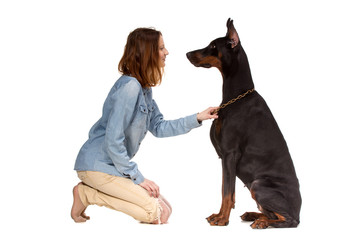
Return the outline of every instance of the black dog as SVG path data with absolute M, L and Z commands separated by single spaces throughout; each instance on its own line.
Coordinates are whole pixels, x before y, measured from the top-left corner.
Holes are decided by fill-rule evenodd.
M 211 215 L 207 219 L 211 225 L 228 225 L 230 212 L 235 203 L 235 183 L 237 175 L 251 192 L 252 197 L 256 202 L 261 213 L 249 212 L 244 213 L 241 217 L 243 221 L 255 221 L 251 224 L 251 228 L 266 228 L 270 226 L 279 228 L 288 227 L 296 227 L 299 223 L 299 216 L 301 205 L 301 198 L 298 181 L 293 163 L 285 140 L 271 112 L 263 98 L 255 90 L 247 57 L 240 43 L 238 35 L 233 25 L 233 21 L 229 19 L 227 23 L 227 33 L 225 37 L 215 39 L 205 48 L 187 53 L 188 60 L 197 67 L 215 67 L 219 69 L 223 77 L 223 97 L 222 104 L 218 113 L 219 118 L 213 122 L 210 133 L 211 140 L 219 156 L 222 160 L 223 175 L 222 196 L 222 205 L 219 213 Z

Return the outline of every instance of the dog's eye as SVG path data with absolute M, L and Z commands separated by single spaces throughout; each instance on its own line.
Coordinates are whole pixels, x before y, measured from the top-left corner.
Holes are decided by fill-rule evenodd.
M 215 47 L 217 46 L 213 43 L 214 44 L 210 44 L 210 48 L 213 49 L 217 48 Z

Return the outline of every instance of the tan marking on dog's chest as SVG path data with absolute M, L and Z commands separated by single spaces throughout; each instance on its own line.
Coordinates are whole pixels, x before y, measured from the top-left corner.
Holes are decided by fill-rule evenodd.
M 221 131 L 222 125 L 222 120 L 220 119 L 216 119 L 215 122 L 215 136 L 218 137 L 219 137 Z

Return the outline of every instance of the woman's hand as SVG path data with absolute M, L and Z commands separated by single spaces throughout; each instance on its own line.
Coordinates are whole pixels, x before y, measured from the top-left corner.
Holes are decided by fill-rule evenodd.
M 146 190 L 148 191 L 149 195 L 153 197 L 158 198 L 160 194 L 159 186 L 157 185 L 153 182 L 147 179 L 145 179 L 142 183 L 138 184 Z
M 218 117 L 217 113 L 214 112 L 219 108 L 217 107 L 209 107 L 208 109 L 204 110 L 204 111 L 197 114 L 197 118 L 198 122 L 201 122 L 205 120 L 212 119 L 217 119 Z

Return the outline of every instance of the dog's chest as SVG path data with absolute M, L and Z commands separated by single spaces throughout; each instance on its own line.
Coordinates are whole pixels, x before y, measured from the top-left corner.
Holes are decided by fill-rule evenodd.
M 219 118 L 219 119 L 214 120 L 213 124 L 214 126 L 213 131 L 215 132 L 213 132 L 215 139 L 219 140 L 220 135 L 222 127 L 222 119 Z

